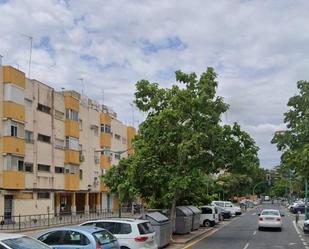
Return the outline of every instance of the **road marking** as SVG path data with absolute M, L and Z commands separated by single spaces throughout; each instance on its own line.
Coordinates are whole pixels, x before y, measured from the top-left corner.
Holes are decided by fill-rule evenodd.
M 249 246 L 249 242 L 248 242 L 243 249 L 247 249 Z
M 307 246 L 307 243 L 305 242 L 302 243 L 306 246 Z
M 195 241 L 194 241 L 186 246 L 181 249 L 187 249 L 191 247 L 202 240 L 210 236 L 219 230 L 221 229 L 215 229 L 211 231 L 204 236 L 199 239 Z
M 293 224 L 295 229 L 298 235 L 299 234 L 300 235 L 301 234 L 297 226 L 295 221 L 293 221 Z
M 252 213 L 252 216 L 256 215 L 256 213 Z
M 256 235 L 257 231 L 254 231 L 253 234 L 253 236 Z
M 306 241 L 302 238 L 299 239 L 303 242 Z

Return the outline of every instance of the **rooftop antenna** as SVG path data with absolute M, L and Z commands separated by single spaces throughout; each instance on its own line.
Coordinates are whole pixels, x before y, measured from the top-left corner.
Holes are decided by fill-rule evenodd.
M 77 79 L 81 82 L 81 93 L 83 97 L 84 95 L 84 84 L 83 83 L 84 79 L 82 78 Z
M 23 36 L 27 37 L 29 39 L 30 43 L 29 59 L 29 63 L 28 74 L 28 78 L 30 79 L 31 68 L 32 52 L 33 37 L 28 35 L 23 34 Z
M 3 55 L 0 54 L 0 66 L 2 66 L 2 63 Z
M 102 105 L 104 105 L 105 99 L 105 93 L 103 88 L 102 90 Z

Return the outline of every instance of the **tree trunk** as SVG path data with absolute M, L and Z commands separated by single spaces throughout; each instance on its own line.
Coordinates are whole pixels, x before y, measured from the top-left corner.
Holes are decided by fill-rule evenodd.
M 171 211 L 170 216 L 170 218 L 172 226 L 172 232 L 174 232 L 175 224 L 176 208 L 176 196 L 174 196 L 172 203 Z

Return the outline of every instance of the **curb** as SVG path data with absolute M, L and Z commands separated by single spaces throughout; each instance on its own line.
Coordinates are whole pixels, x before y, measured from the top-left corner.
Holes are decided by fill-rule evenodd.
M 216 227 L 210 227 L 212 228 L 205 229 L 205 231 L 201 233 L 194 235 L 186 240 L 184 241 L 179 241 L 171 239 L 172 244 L 171 242 L 171 244 L 183 245 L 188 243 L 208 233 L 209 232 L 213 231 Z

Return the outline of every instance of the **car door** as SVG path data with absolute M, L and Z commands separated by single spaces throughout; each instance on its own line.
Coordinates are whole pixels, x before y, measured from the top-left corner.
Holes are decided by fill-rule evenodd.
M 63 235 L 62 245 L 54 249 L 86 249 L 91 248 L 91 243 L 87 236 L 77 231 L 71 230 L 66 230 L 64 236 Z

